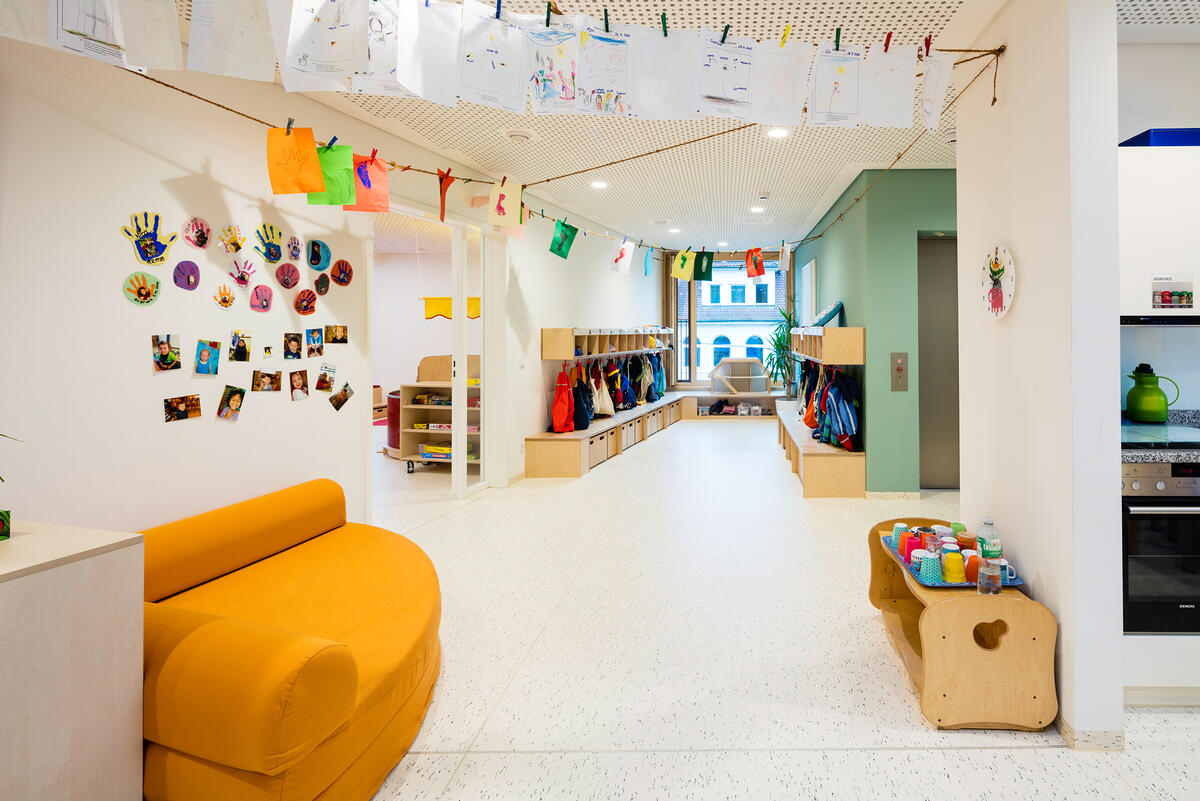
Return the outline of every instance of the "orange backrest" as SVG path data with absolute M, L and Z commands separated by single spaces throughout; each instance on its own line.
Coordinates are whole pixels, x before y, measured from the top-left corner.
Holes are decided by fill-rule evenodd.
M 153 602 L 206 582 L 342 526 L 346 523 L 344 494 L 340 485 L 330 479 L 319 479 L 144 531 L 145 577 L 144 600 Z

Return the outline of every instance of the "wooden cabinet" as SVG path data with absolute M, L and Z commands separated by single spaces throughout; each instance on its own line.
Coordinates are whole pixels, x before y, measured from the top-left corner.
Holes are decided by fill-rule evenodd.
M 791 330 L 792 350 L 797 357 L 826 364 L 839 365 L 865 365 L 865 329 L 861 327 L 826 327 L 795 328 Z

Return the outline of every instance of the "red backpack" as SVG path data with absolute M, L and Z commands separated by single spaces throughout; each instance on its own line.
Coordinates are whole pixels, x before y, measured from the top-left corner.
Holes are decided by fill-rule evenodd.
M 571 384 L 564 365 L 558 376 L 552 408 L 552 427 L 554 432 L 559 433 L 574 431 L 574 407 Z

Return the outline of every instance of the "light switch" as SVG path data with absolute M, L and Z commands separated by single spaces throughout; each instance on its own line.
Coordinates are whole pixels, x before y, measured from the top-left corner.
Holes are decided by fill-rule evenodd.
M 908 388 L 909 375 L 908 370 L 908 353 L 898 353 L 894 352 L 890 354 L 891 386 L 892 391 L 906 392 Z

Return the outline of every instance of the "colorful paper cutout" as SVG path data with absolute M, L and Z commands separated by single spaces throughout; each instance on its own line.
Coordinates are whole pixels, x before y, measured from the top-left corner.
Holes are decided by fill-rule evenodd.
M 352 147 L 348 145 L 321 146 L 317 151 L 325 187 L 323 191 L 309 193 L 307 199 L 309 205 L 341 205 L 355 203 L 353 159 Z
M 325 191 L 325 181 L 311 128 L 293 128 L 289 131 L 284 128 L 272 128 L 267 131 L 267 161 L 269 178 L 273 194 L 321 192 Z
M 268 286 L 264 284 L 260 284 L 252 291 L 250 302 L 250 307 L 253 311 L 260 312 L 269 312 L 272 306 L 273 294 L 273 290 Z
M 752 278 L 765 276 L 765 270 L 763 263 L 762 248 L 747 249 L 745 260 L 745 267 L 747 276 Z
M 185 243 L 196 249 L 202 250 L 206 249 L 210 241 L 211 229 L 208 223 L 200 217 L 193 217 L 186 222 L 183 229 L 183 236 Z
M 233 305 L 235 298 L 232 289 L 226 285 L 222 285 L 218 287 L 217 293 L 212 298 L 220 307 L 228 309 Z
M 198 265 L 194 262 L 189 260 L 185 260 L 178 263 L 174 269 L 173 278 L 175 285 L 180 288 L 189 291 L 195 290 L 199 284 L 199 270 Z
M 335 411 L 339 411 L 354 394 L 348 382 L 346 382 L 339 391 L 331 396 L 329 400 Z
M 224 389 L 218 406 L 217 419 L 232 422 L 237 421 L 246 392 L 243 388 L 226 385 Z
M 448 319 L 452 319 L 452 297 L 424 297 L 423 299 L 425 307 L 425 319 L 429 320 L 439 316 Z M 481 313 L 481 299 L 477 296 L 468 296 L 467 301 L 467 319 L 478 319 Z
M 646 248 L 643 257 L 643 272 L 644 276 L 648 277 L 651 275 L 653 266 L 653 260 L 654 248 Z
M 121 232 L 132 243 L 137 261 L 147 266 L 155 266 L 165 262 L 171 245 L 178 236 L 172 232 L 165 240 L 159 235 L 160 217 L 156 212 L 151 220 L 151 213 L 144 210 L 139 221 L 137 213 L 132 214 L 130 218 L 132 227 L 122 225 Z
M 285 263 L 276 268 L 275 276 L 278 283 L 285 289 L 292 289 L 299 283 L 300 275 L 295 265 L 289 263 Z
M 259 244 L 254 247 L 263 257 L 266 262 L 271 264 L 278 263 L 282 257 L 282 249 L 281 245 L 282 231 L 269 224 L 264 223 L 255 231 Z
M 294 303 L 294 307 L 297 312 L 302 315 L 310 315 L 315 312 L 317 298 L 316 294 L 311 290 L 304 290 L 297 295 Z
M 564 259 L 567 259 L 576 236 L 578 232 L 578 228 L 570 225 L 562 220 L 556 220 L 554 234 L 550 245 L 549 252 Z
M 703 251 L 695 255 L 693 280 L 702 281 L 711 281 L 713 268 L 714 254 L 710 252 Z
M 611 266 L 611 270 L 624 274 L 629 274 L 632 265 L 633 255 L 636 246 L 623 238 L 622 242 L 617 245 Z
M 501 183 L 494 184 L 488 200 L 488 220 L 492 225 L 501 226 L 509 226 L 517 224 L 517 219 L 520 215 L 522 192 L 523 188 L 519 183 L 507 184 L 506 179 L 502 179 Z
M 317 294 L 321 296 L 325 295 L 329 291 L 330 285 L 330 280 L 329 275 L 323 273 L 317 277 L 314 283 L 314 288 Z
M 307 262 L 309 267 L 315 271 L 323 271 L 329 266 L 331 258 L 331 251 L 328 245 L 321 240 L 309 240 L 307 247 Z
M 355 194 L 353 203 L 343 206 L 344 210 L 352 211 L 381 212 L 389 212 L 388 172 L 386 163 L 373 156 L 362 156 L 355 154 L 353 158 L 353 185 Z
M 351 283 L 353 276 L 353 269 L 350 263 L 345 260 L 337 260 L 333 265 L 330 274 L 332 281 L 340 286 L 347 286 Z
M 300 240 L 297 237 L 293 236 L 288 239 L 286 247 L 290 259 L 297 260 L 301 257 L 302 247 Z
M 251 276 L 255 273 L 256 269 L 252 262 L 248 261 L 240 262 L 234 260 L 228 273 L 230 277 L 238 287 L 244 288 L 250 284 Z
M 200 396 L 196 394 L 164 399 L 164 416 L 165 422 L 180 421 L 200 417 L 201 411 Z
M 694 252 L 684 249 L 676 254 L 672 266 L 670 276 L 680 280 L 691 280 L 693 275 L 694 267 Z
M 239 227 L 231 223 L 225 227 L 221 232 L 218 238 L 224 252 L 231 255 L 236 254 L 240 251 L 245 239 L 241 236 Z
M 131 302 L 137 305 L 150 305 L 157 300 L 161 286 L 160 280 L 156 277 L 144 272 L 135 272 L 128 275 L 123 286 L 124 295 Z
M 449 187 L 457 179 L 450 175 L 450 168 L 444 171 L 439 168 L 437 171 L 440 200 L 440 213 L 439 218 L 444 223 L 445 217 L 446 197 Z

